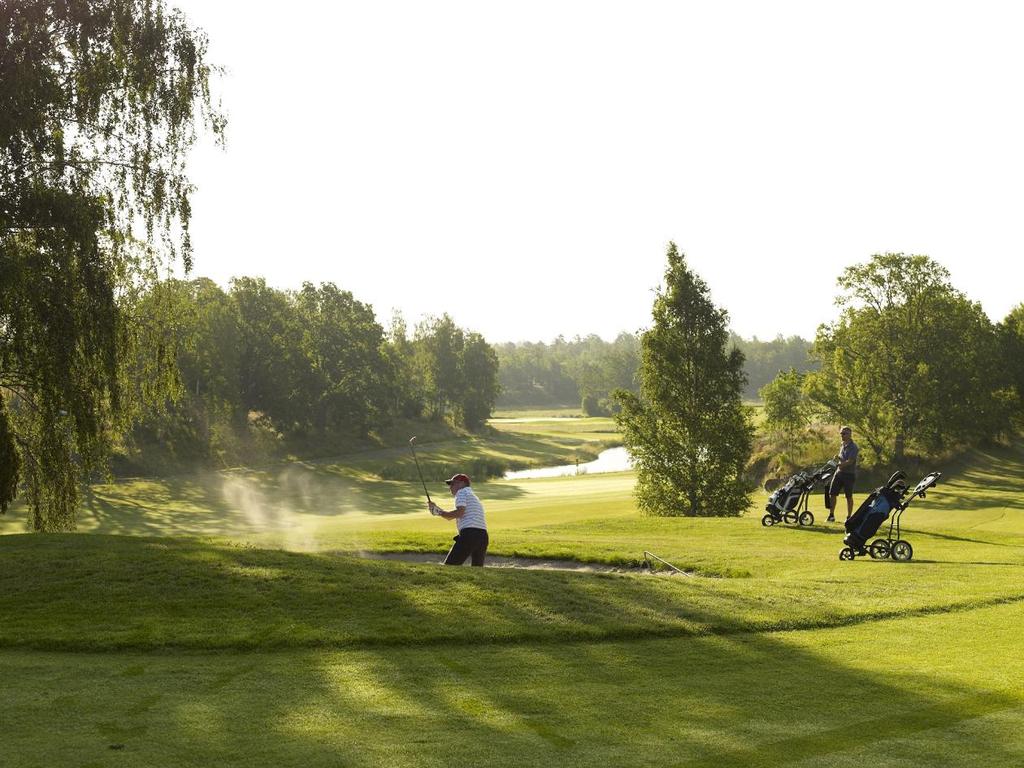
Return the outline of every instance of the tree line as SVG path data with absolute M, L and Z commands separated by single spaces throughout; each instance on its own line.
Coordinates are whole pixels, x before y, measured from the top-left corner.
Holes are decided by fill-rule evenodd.
M 495 346 L 499 361 L 499 407 L 550 406 L 580 406 L 586 415 L 607 415 L 618 409 L 613 393 L 619 389 L 637 392 L 639 388 L 638 373 L 641 361 L 641 342 L 638 334 L 622 333 L 613 341 L 607 342 L 595 335 L 568 340 L 560 336 L 548 345 L 542 342 L 503 343 Z M 810 356 L 812 343 L 797 336 L 786 338 L 779 336 L 772 340 L 746 339 L 728 331 L 728 345 L 743 352 L 745 381 L 740 395 L 747 400 L 758 399 L 761 388 L 773 380 L 779 372 L 793 369 L 800 372 L 812 371 L 818 365 Z
M 306 283 L 296 292 L 271 288 L 263 278 L 242 277 L 234 279 L 226 291 L 207 278 L 163 281 L 143 297 L 136 308 L 140 322 L 159 324 L 165 343 L 175 348 L 179 384 L 161 409 L 151 411 L 132 429 L 131 442 L 137 453 L 166 451 L 212 461 L 229 455 L 235 461 L 261 429 L 294 444 L 335 446 L 360 441 L 399 418 L 439 420 L 470 429 L 479 429 L 491 413 L 497 393 L 497 356 L 480 334 L 458 327 L 449 315 L 424 319 L 410 333 L 402 316 L 395 314 L 387 331 L 369 306 L 332 283 Z
M 635 389 L 640 351 L 639 340 L 634 334 L 623 333 L 610 343 L 594 335 L 567 340 L 560 335 L 550 344 L 539 342 L 504 343 L 495 346 L 499 362 L 499 382 L 502 389 L 497 403 L 503 407 L 546 406 L 580 406 L 587 415 L 607 415 L 614 407 L 612 393 L 618 388 Z

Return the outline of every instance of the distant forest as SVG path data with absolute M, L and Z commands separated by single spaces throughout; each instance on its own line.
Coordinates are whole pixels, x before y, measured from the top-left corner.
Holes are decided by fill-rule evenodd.
M 457 429 L 479 430 L 491 414 L 498 389 L 496 353 L 480 334 L 458 327 L 449 316 L 425 318 L 410 331 L 397 313 L 386 331 L 370 307 L 331 283 L 305 283 L 299 291 L 285 291 L 268 286 L 263 278 L 235 278 L 227 291 L 206 278 L 162 281 L 140 299 L 135 309 L 141 334 L 152 336 L 153 345 L 171 351 L 176 386 L 162 408 L 145 410 L 114 453 L 114 470 L 121 474 L 173 471 L 184 466 L 253 464 L 276 457 L 326 455 L 373 442 L 383 430 L 400 421 L 429 422 Z M 136 386 L 148 386 L 143 377 Z
M 163 408 L 145 411 L 114 451 L 114 469 L 119 474 L 147 474 L 193 466 L 225 466 L 256 463 L 281 455 L 326 455 L 377 439 L 394 424 L 417 422 L 461 430 L 480 430 L 495 407 L 572 405 L 591 415 L 612 413 L 615 389 L 636 390 L 641 348 L 637 336 L 625 332 L 609 343 L 594 335 L 568 341 L 560 336 L 551 343 L 489 344 L 480 334 L 458 327 L 449 316 L 423 319 L 411 330 L 397 313 L 385 329 L 368 305 L 332 284 L 305 284 L 299 291 L 277 290 L 258 278 L 236 278 L 226 290 L 205 278 L 188 281 L 166 280 L 141 297 L 135 309 L 140 331 L 172 354 L 176 387 Z M 807 371 L 809 342 L 795 338 L 764 342 L 732 336 L 732 343 L 744 351 L 749 379 L 746 396 L 751 399 L 782 370 Z
M 504 343 L 495 346 L 499 363 L 499 382 L 501 389 L 497 402 L 498 407 L 524 407 L 570 405 L 581 405 L 586 413 L 593 415 L 611 412 L 611 392 L 618 388 L 636 391 L 640 356 L 639 340 L 635 335 L 624 333 L 609 343 L 595 335 L 567 340 L 560 336 L 549 344 L 541 342 Z M 785 338 L 780 336 L 771 341 L 747 340 L 733 333 L 729 342 L 741 350 L 745 357 L 745 370 L 748 379 L 744 394 L 745 399 L 756 400 L 761 388 L 773 380 L 779 372 L 794 369 L 801 373 L 817 369 L 817 365 L 809 357 L 811 342 L 796 336 Z
M 236 278 L 226 290 L 207 279 L 162 281 L 140 297 L 134 309 L 139 333 L 170 353 L 176 385 L 162 408 L 144 410 L 113 451 L 116 474 L 147 474 L 198 466 L 226 466 L 257 463 L 273 457 L 327 455 L 379 440 L 384 430 L 411 422 L 461 430 L 480 430 L 495 407 L 574 406 L 591 415 L 611 414 L 615 389 L 636 390 L 641 348 L 637 336 L 625 332 L 609 343 L 596 336 L 543 343 L 490 344 L 478 333 L 458 327 L 449 316 L 423 319 L 411 330 L 397 313 L 387 329 L 368 306 L 334 284 L 306 284 L 298 291 L 277 290 L 259 278 Z M 751 399 L 782 370 L 807 371 L 809 342 L 795 338 L 764 342 L 732 336 L 732 343 L 744 351 L 749 379 L 746 396 Z M 147 386 L 144 376 L 136 386 Z

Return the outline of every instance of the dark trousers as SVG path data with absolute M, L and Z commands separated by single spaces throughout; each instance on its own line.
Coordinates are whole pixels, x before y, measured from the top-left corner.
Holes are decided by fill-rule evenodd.
M 454 543 L 445 559 L 444 564 L 449 565 L 462 565 L 468 557 L 471 557 L 471 565 L 476 566 L 483 566 L 489 542 L 488 532 L 484 529 L 474 528 L 464 528 L 454 538 Z
M 840 493 L 845 493 L 846 498 L 852 499 L 855 479 L 855 474 L 853 473 L 838 471 L 833 476 L 828 493 L 832 498 L 837 498 Z

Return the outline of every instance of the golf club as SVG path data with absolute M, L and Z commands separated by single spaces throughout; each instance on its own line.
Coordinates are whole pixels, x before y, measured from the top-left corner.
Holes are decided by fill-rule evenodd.
M 416 436 L 412 436 L 409 441 L 409 445 L 413 455 L 419 477 L 420 477 L 428 502 L 432 505 L 432 501 L 420 468 L 416 454 L 414 443 L 416 439 Z

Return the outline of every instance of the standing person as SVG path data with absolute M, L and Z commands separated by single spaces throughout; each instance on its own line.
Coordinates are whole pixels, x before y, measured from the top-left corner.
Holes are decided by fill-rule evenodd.
M 837 458 L 839 462 L 831 482 L 829 490 L 830 502 L 828 522 L 835 522 L 834 512 L 839 493 L 844 491 L 848 507 L 847 520 L 853 513 L 853 490 L 856 473 L 856 467 L 859 449 L 852 439 L 852 429 L 848 426 L 843 426 L 840 433 L 842 442 Z
M 458 533 L 454 538 L 454 543 L 444 561 L 445 565 L 462 565 L 469 556 L 472 566 L 483 566 L 489 541 L 484 514 L 483 505 L 470 487 L 470 480 L 467 475 L 460 473 L 445 481 L 455 499 L 455 510 L 445 511 L 431 501 L 428 506 L 431 513 L 456 522 Z

